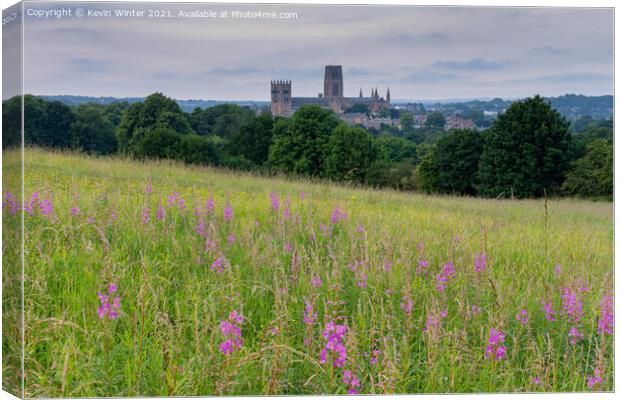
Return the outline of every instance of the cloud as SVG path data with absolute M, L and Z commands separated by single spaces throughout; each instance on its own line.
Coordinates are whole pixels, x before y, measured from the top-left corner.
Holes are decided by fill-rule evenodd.
M 496 62 L 492 61 L 487 61 L 481 58 L 475 58 L 467 61 L 462 62 L 448 61 L 438 61 L 434 62 L 432 66 L 436 68 L 447 69 L 445 70 L 462 71 L 466 70 L 473 71 L 477 71 L 500 70 L 513 63 L 509 61 Z
M 451 81 L 459 79 L 466 79 L 465 77 L 452 73 L 447 73 L 438 71 L 426 70 L 412 73 L 405 77 L 404 80 L 417 83 L 432 82 Z
M 350 67 L 352 68 L 347 68 L 344 72 L 345 75 L 352 76 L 390 76 L 393 75 L 387 72 L 386 72 L 374 70 L 366 69 L 368 68 Z
M 86 58 L 72 58 L 68 60 L 68 64 L 71 69 L 74 70 L 85 73 L 102 73 L 107 71 L 106 66 L 104 62 Z
M 588 73 L 568 73 L 564 74 L 556 74 L 540 76 L 532 78 L 509 80 L 503 82 L 508 83 L 565 83 L 579 83 L 602 82 L 613 82 L 613 76 L 608 74 Z

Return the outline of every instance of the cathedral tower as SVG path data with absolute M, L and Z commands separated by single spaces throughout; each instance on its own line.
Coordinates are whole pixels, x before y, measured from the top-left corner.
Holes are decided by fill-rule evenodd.
M 324 86 L 324 97 L 329 99 L 334 98 L 343 98 L 343 81 L 342 66 L 338 65 L 325 65 Z
M 273 116 L 282 116 L 287 117 L 292 115 L 291 88 L 291 80 L 276 80 L 271 82 L 271 112 Z

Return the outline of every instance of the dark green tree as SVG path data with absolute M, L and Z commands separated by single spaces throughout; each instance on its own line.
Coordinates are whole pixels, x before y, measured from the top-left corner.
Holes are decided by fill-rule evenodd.
M 341 124 L 334 129 L 328 142 L 323 171 L 322 176 L 337 181 L 349 181 L 359 183 L 366 182 L 370 166 L 377 160 L 378 150 L 372 136 L 365 129 L 351 127 Z
M 240 128 L 240 131 L 231 136 L 228 146 L 228 150 L 230 154 L 237 156 L 242 156 L 256 165 L 262 165 L 267 161 L 269 154 L 269 148 L 272 142 L 273 128 L 273 119 L 270 113 L 265 113 L 251 120 Z
M 481 134 L 477 130 L 463 129 L 455 129 L 439 139 L 419 164 L 418 177 L 421 188 L 427 192 L 442 193 L 453 193 L 467 195 L 475 195 L 475 180 L 478 170 L 478 166 L 483 148 Z
M 540 96 L 536 96 L 512 104 L 505 113 L 499 116 L 491 128 L 486 131 L 484 149 L 481 157 L 479 171 L 479 193 L 488 196 L 514 196 L 520 198 L 541 196 L 545 193 L 557 193 L 561 186 L 570 161 L 570 135 L 568 129 L 569 123 Z
M 445 127 L 446 121 L 444 115 L 440 112 L 436 111 L 428 114 L 427 115 L 425 123 L 425 127 L 430 128 L 437 128 L 442 129 Z
M 567 175 L 563 185 L 563 190 L 566 194 L 584 197 L 594 197 L 611 199 L 613 195 L 613 146 L 608 140 L 597 139 L 587 144 L 585 155 L 573 163 Z
M 78 106 L 75 112 L 76 118 L 70 129 L 71 143 L 73 147 L 77 148 L 90 153 L 101 154 L 110 154 L 116 152 L 117 142 L 114 125 L 108 118 L 105 112 L 105 108 L 98 105 L 90 104 Z
M 190 116 L 191 125 L 198 135 L 216 135 L 225 138 L 229 138 L 240 131 L 241 127 L 251 121 L 254 117 L 254 113 L 247 109 L 234 104 L 222 104 L 216 106 L 203 109 L 199 108 L 195 109 Z
M 182 135 L 169 128 L 163 128 L 162 127 L 149 129 L 139 128 L 139 130 L 145 130 L 139 136 L 140 139 L 136 142 L 135 147 L 134 154 L 136 157 L 154 159 L 160 158 L 177 159 L 181 158 L 179 152 Z
M 302 106 L 289 120 L 279 120 L 274 124 L 273 137 L 273 142 L 270 148 L 268 161 L 270 166 L 279 171 L 313 176 L 317 176 L 323 171 L 326 151 L 331 133 L 340 122 L 332 111 L 324 109 L 315 105 Z
M 2 120 L 2 147 L 4 148 L 17 147 L 21 145 L 22 103 L 22 99 L 21 96 L 15 96 L 7 100 L 3 101 Z

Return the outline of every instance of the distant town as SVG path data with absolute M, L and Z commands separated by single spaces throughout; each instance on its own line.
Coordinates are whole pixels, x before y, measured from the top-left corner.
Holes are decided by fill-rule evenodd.
M 238 100 L 229 101 L 207 100 L 176 100 L 183 111 L 190 112 L 199 107 L 204 109 L 222 104 L 235 104 L 252 111 L 257 115 L 270 111 L 273 116 L 290 117 L 300 106 L 312 104 L 334 111 L 340 119 L 351 126 L 362 126 L 371 130 L 379 130 L 383 127 L 402 129 L 402 115 L 408 114 L 407 122 L 411 128 L 421 128 L 427 125 L 428 118 L 443 118 L 441 125 L 445 130 L 466 128 L 484 130 L 491 126 L 497 115 L 505 111 L 516 99 L 505 99 L 497 98 L 489 100 L 439 101 L 393 100 L 393 94 L 388 87 L 383 88 L 384 96 L 378 87 L 371 88 L 369 96 L 364 96 L 364 89 L 360 87 L 358 96 L 350 97 L 344 96 L 344 79 L 342 65 L 326 65 L 322 91 L 316 97 L 304 97 L 294 96 L 294 84 L 291 80 L 279 79 L 270 81 L 270 101 Z M 607 119 L 613 116 L 613 95 L 593 96 L 567 94 L 557 97 L 547 97 L 546 100 L 568 120 L 572 122 L 582 117 L 588 116 L 597 119 Z M 61 95 L 38 96 L 47 100 L 56 100 L 73 107 L 88 103 L 105 105 L 117 102 L 133 103 L 143 101 L 141 97 L 126 98 Z

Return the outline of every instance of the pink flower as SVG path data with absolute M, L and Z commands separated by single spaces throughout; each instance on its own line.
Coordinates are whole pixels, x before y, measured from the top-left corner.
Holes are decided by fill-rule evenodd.
M 117 291 L 117 286 L 112 283 L 108 287 L 108 293 L 109 294 L 105 295 L 98 291 L 98 297 L 100 301 L 100 304 L 97 310 L 97 313 L 100 319 L 104 319 L 107 317 L 108 320 L 113 320 L 118 318 L 121 305 L 119 296 L 115 296 L 111 302 L 111 295 Z
M 490 359 L 497 360 L 502 360 L 506 358 L 506 348 L 503 344 L 505 340 L 505 336 L 503 332 L 491 328 L 489 338 L 488 345 L 485 350 L 485 357 Z
M 233 210 L 229 203 L 227 204 L 224 210 L 224 217 L 225 221 L 229 221 L 232 220 L 233 216 Z
M 602 300 L 600 304 L 601 316 L 599 320 L 597 330 L 600 335 L 606 334 L 613 335 L 614 321 L 614 302 L 613 295 L 605 295 Z
M 311 280 L 311 285 L 314 287 L 318 287 L 322 286 L 322 281 L 320 277 L 316 276 L 313 276 Z
M 339 207 L 335 207 L 332 212 L 331 217 L 331 223 L 334 225 L 340 221 L 345 220 L 346 220 L 347 216 L 347 214 L 342 212 Z
M 235 309 L 229 313 L 228 319 L 220 321 L 220 330 L 225 340 L 220 344 L 219 348 L 220 352 L 226 356 L 232 354 L 235 350 L 240 349 L 243 345 L 242 331 L 240 325 L 244 322 L 244 317 L 237 313 Z
M 211 265 L 210 269 L 212 270 L 210 271 L 214 271 L 219 274 L 221 274 L 223 272 L 225 265 L 225 259 L 222 257 L 218 257 Z
M 165 208 L 161 205 L 160 205 L 157 210 L 156 213 L 156 219 L 161 220 L 165 219 L 166 213 Z
M 584 336 L 583 334 L 579 332 L 576 326 L 572 326 L 569 331 L 568 335 L 570 339 L 571 340 L 569 340 L 572 345 L 576 345 L 577 341 L 583 338 Z
M 413 306 L 413 302 L 409 295 L 404 295 L 400 304 L 400 306 L 404 313 L 410 316 L 412 312 Z
M 562 313 L 568 317 L 568 319 L 574 323 L 578 322 L 583 314 L 583 304 L 578 294 L 574 291 L 568 287 L 564 287 L 562 291 L 561 299 L 562 303 Z
M 331 353 L 333 358 L 333 366 L 341 368 L 345 364 L 347 355 L 346 349 L 344 345 L 344 336 L 346 333 L 347 329 L 345 325 L 338 325 L 333 322 L 327 322 L 323 334 L 323 336 L 327 342 L 320 354 L 320 363 L 322 364 L 326 363 L 329 353 Z
M 592 376 L 588 376 L 587 379 L 587 384 L 590 389 L 592 389 L 603 382 L 603 371 L 599 368 L 598 367 L 594 369 L 594 375 Z
M 545 318 L 549 321 L 556 321 L 555 315 L 556 313 L 552 308 L 552 303 L 551 301 L 547 303 L 543 301 L 542 303 L 544 312 L 545 312 Z
M 148 182 L 145 188 L 145 193 L 147 194 L 151 194 L 153 190 L 152 184 L 149 182 Z
M 75 216 L 80 213 L 80 211 L 79 207 L 75 206 L 73 206 L 70 210 L 70 214 L 71 216 Z
M 280 202 L 278 196 L 275 192 L 271 192 L 269 195 L 271 205 L 271 209 L 276 212 L 278 212 L 280 208 Z
M 142 220 L 143 224 L 148 224 L 150 221 L 150 209 L 146 208 L 144 208 L 142 212 Z
M 475 254 L 475 271 L 479 273 L 485 271 L 486 269 L 487 261 L 486 257 L 486 253 Z
M 529 317 L 527 311 L 524 309 L 522 309 L 522 310 L 518 312 L 516 318 L 522 325 L 526 325 L 528 323 L 529 319 Z
M 306 300 L 305 303 L 305 308 L 304 313 L 303 320 L 306 325 L 311 326 L 316 322 L 317 318 L 317 313 L 315 312 L 314 311 L 312 303 Z
M 236 236 L 232 233 L 228 235 L 228 238 L 227 242 L 229 246 L 232 246 L 236 241 Z

